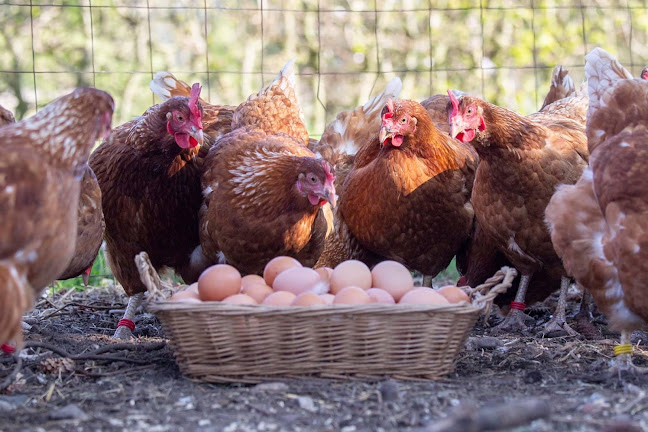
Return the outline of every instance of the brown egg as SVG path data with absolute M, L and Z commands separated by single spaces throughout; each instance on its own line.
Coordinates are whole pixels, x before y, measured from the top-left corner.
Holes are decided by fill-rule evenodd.
M 347 304 L 352 305 L 365 304 L 372 303 L 372 300 L 365 290 L 359 287 L 355 286 L 350 286 L 344 288 L 337 293 L 333 301 L 333 304 Z
M 395 304 L 394 298 L 386 291 L 380 288 L 371 288 L 365 292 L 372 298 L 373 302 L 377 303 L 390 304 Z
M 330 278 L 330 291 L 332 294 L 336 294 L 344 288 L 351 286 L 355 286 L 365 290 L 371 288 L 372 279 L 370 270 L 365 264 L 357 260 L 347 260 L 337 265 L 333 271 Z
M 273 286 L 273 282 L 277 275 L 287 269 L 295 267 L 302 267 L 302 265 L 299 261 L 294 258 L 286 256 L 280 256 L 274 258 L 267 263 L 264 269 L 263 276 L 265 283 L 269 286 Z
M 371 272 L 372 275 L 373 287 L 380 288 L 386 291 L 398 302 L 404 294 L 413 288 L 413 279 L 408 269 L 403 265 L 395 261 L 382 261 L 374 267 Z
M 460 288 L 456 286 L 448 285 L 438 289 L 437 292 L 442 295 L 451 303 L 459 303 L 463 301 L 469 302 L 470 300 L 467 294 Z
M 324 300 L 325 304 L 329 305 L 334 303 L 333 302 L 335 297 L 335 295 L 327 293 L 328 294 L 320 294 L 320 297 Z
M 333 269 L 329 267 L 321 267 L 314 270 L 320 275 L 322 281 L 328 284 L 330 284 L 330 279 L 333 272 Z
M 272 286 L 274 291 L 287 291 L 297 295 L 303 292 L 312 291 L 316 284 L 321 283 L 320 275 L 313 269 L 305 267 L 295 267 L 287 269 L 282 272 L 275 278 Z
M 196 281 L 185 288 L 184 291 L 191 292 L 196 293 L 194 294 L 198 297 L 199 296 L 198 289 L 198 284 Z
M 294 299 L 295 299 L 296 295 L 290 292 L 284 291 L 276 291 L 266 297 L 262 303 L 263 305 L 280 306 L 287 306 L 291 304 Z
M 303 292 L 295 297 L 291 304 L 293 306 L 305 306 L 324 305 L 326 304 L 325 300 L 318 295 L 312 292 Z
M 404 295 L 403 296 L 398 303 L 401 304 L 432 305 L 436 305 L 449 304 L 448 300 L 434 289 L 427 287 L 420 287 L 411 290 Z
M 204 301 L 220 301 L 232 295 L 239 293 L 241 289 L 241 276 L 238 270 L 232 266 L 225 264 L 218 264 L 205 269 L 198 280 L 198 290 L 200 298 Z
M 262 303 L 265 298 L 269 295 L 273 293 L 273 289 L 263 283 L 248 283 L 247 285 L 242 287 L 241 293 L 247 295 L 251 297 L 257 301 L 257 303 Z
M 243 277 L 241 281 L 241 285 L 242 289 L 251 284 L 261 284 L 266 285 L 265 280 L 262 276 L 257 275 L 253 274 L 251 274 Z
M 188 289 L 186 290 L 180 291 L 171 296 L 169 300 L 179 302 L 197 303 L 201 303 L 200 299 L 197 292 L 189 291 Z
M 244 294 L 234 294 L 222 300 L 222 303 L 233 304 L 246 304 L 250 305 L 254 304 L 255 305 L 259 303 L 253 298 L 248 295 Z

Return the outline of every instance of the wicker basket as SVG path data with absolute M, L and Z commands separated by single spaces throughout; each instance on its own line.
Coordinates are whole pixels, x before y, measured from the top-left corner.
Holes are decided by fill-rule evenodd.
M 288 307 L 233 305 L 210 302 L 200 304 L 160 301 L 162 283 L 145 256 L 139 255 L 138 262 L 143 281 L 149 289 L 148 309 L 158 316 L 169 338 L 182 373 L 191 378 L 211 382 L 255 383 L 283 378 L 300 378 L 309 377 L 377 379 L 387 376 L 399 379 L 438 379 L 453 371 L 456 358 L 480 314 L 489 310 L 495 296 L 509 288 L 516 274 L 515 269 L 504 267 L 484 284 L 470 291 L 472 302 L 445 306 L 387 305 Z

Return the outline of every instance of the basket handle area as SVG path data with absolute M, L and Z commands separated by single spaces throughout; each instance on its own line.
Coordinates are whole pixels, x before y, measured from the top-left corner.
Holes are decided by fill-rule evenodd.
M 474 288 L 466 287 L 462 288 L 467 291 L 473 300 L 473 304 L 481 307 L 485 316 L 485 320 L 487 320 L 491 310 L 493 302 L 496 296 L 507 291 L 512 285 L 513 281 L 517 275 L 516 269 L 512 267 L 504 266 L 483 283 Z
M 134 260 L 140 276 L 141 281 L 147 289 L 148 295 L 146 303 L 165 300 L 170 295 L 165 295 L 165 293 L 173 292 L 173 288 L 171 284 L 161 280 L 160 276 L 151 262 L 147 252 L 143 251 L 136 255 Z

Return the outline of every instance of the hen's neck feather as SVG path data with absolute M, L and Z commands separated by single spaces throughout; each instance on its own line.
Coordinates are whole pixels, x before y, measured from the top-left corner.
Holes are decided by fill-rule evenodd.
M 158 170 L 166 172 L 170 177 L 178 172 L 185 164 L 193 159 L 200 149 L 198 146 L 187 149 L 180 148 L 175 141 L 175 138 L 167 130 L 167 125 L 166 112 L 154 106 L 143 115 L 134 121 L 128 133 L 127 142 L 131 146 L 139 153 L 144 156 L 143 160 L 147 163 L 151 163 Z
M 307 167 L 313 158 L 295 156 L 287 154 L 268 152 L 259 152 L 252 155 L 243 156 L 237 163 L 237 167 L 230 171 L 233 175 L 231 182 L 233 191 L 237 198 L 243 204 L 271 209 L 280 209 L 284 211 L 294 211 L 315 212 L 317 208 L 309 203 L 307 198 L 299 193 L 296 186 L 299 173 L 307 171 Z
M 483 102 L 479 105 L 483 108 L 483 113 L 486 126 L 485 130 L 478 133 L 475 139 L 477 145 L 475 147 L 480 156 L 486 156 L 490 153 L 495 152 L 499 153 L 509 150 L 513 152 L 526 148 L 539 148 L 541 143 L 540 137 L 542 132 L 537 125 L 525 117 L 507 109 L 487 102 Z

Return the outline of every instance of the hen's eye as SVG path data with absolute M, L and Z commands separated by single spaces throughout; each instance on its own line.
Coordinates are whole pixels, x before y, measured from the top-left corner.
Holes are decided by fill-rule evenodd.
M 401 119 L 401 123 L 405 124 L 406 122 L 406 117 L 404 117 Z
M 180 121 L 184 121 L 184 119 L 183 115 L 179 114 L 177 117 L 177 120 Z
M 467 112 L 468 114 L 472 114 L 472 107 L 469 107 L 467 110 Z
M 312 183 L 316 183 L 317 180 L 315 176 L 311 176 L 309 179 L 310 182 Z

